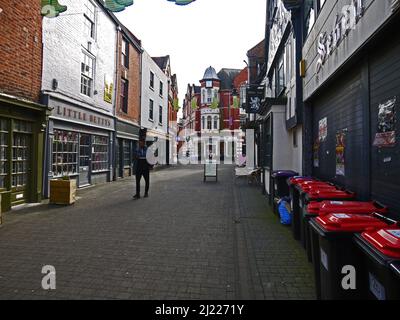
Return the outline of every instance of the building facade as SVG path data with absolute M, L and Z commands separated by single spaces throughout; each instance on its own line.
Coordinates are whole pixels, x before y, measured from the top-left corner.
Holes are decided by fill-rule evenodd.
M 303 40 L 303 26 L 306 20 L 305 8 L 308 2 L 296 4 L 296 1 L 267 1 L 266 53 L 265 78 L 261 84 L 265 87 L 265 96 L 258 118 L 258 163 L 263 169 L 263 182 L 266 194 L 271 194 L 270 176 L 274 170 L 292 170 L 301 174 L 303 170 L 303 131 L 302 120 L 303 116 L 302 81 L 300 74 L 301 51 Z
M 398 195 L 400 191 L 399 127 L 400 71 L 400 34 L 392 30 L 399 30 L 399 1 L 387 0 L 342 0 L 340 1 L 325 1 L 324 5 L 315 9 L 315 23 L 311 26 L 303 48 L 306 70 L 303 81 L 304 85 L 304 98 L 309 112 L 305 122 L 307 134 L 305 157 L 305 173 L 334 182 L 356 192 L 360 199 L 375 199 L 390 207 L 395 217 L 399 218 L 400 204 Z
M 114 179 L 132 176 L 134 169 L 134 160 L 133 153 L 138 145 L 140 127 L 141 101 L 141 62 L 143 49 L 141 47 L 141 43 L 127 28 L 120 24 L 118 30 L 118 41 L 117 46 L 118 52 L 116 58 L 116 66 L 117 70 L 116 81 L 117 91 L 115 107 L 115 119 L 116 138 L 114 143 L 115 147 L 114 157 L 115 161 Z
M 66 176 L 75 179 L 80 187 L 112 180 L 113 164 L 113 147 L 115 128 L 114 114 L 116 97 L 116 70 L 117 24 L 110 13 L 103 6 L 101 2 L 89 0 L 79 1 L 65 0 L 64 4 L 68 6 L 68 14 L 52 19 L 44 19 L 43 24 L 43 67 L 42 86 L 43 102 L 52 109 L 47 134 L 46 171 L 47 180 L 45 191 L 49 194 L 49 180 Z
M 168 77 L 160 68 L 154 59 L 144 50 L 142 57 L 142 91 L 141 104 L 141 127 L 147 129 L 146 139 L 149 145 L 157 141 L 158 157 L 158 163 L 162 165 L 167 163 L 167 158 L 168 154 L 167 150 L 168 132 Z
M 0 74 L 0 184 L 1 206 L 2 211 L 9 211 L 12 206 L 28 202 L 40 202 L 42 198 L 43 184 L 43 157 L 46 125 L 49 112 L 48 108 L 40 103 L 40 97 L 42 66 L 42 22 L 40 2 L 36 1 L 13 2 L 0 0 L 0 24 L 2 32 L 0 39 L 0 59 L 1 63 Z

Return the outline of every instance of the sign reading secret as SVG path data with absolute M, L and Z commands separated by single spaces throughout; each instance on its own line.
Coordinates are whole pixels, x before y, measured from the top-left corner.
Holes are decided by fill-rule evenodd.
M 319 73 L 325 63 L 336 48 L 338 48 L 343 39 L 348 35 L 351 30 L 354 30 L 359 20 L 363 17 L 365 9 L 364 4 L 364 0 L 351 0 L 351 3 L 348 5 L 343 7 L 341 15 L 337 15 L 332 29 L 328 34 L 328 32 L 324 32 L 320 34 L 318 39 L 317 46 L 318 58 L 316 66 L 316 72 Z

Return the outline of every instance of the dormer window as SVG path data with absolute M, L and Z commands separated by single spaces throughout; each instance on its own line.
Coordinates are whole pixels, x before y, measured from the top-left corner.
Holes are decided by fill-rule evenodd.
M 206 83 L 206 88 L 212 88 L 213 86 L 213 81 L 209 80 L 207 80 Z

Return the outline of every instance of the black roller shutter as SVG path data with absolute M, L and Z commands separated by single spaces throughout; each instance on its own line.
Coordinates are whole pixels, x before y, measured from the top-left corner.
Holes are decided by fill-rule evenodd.
M 319 121 L 326 117 L 328 125 L 328 134 L 325 142 L 321 142 L 319 150 L 319 167 L 313 169 L 314 176 L 331 181 L 356 192 L 361 195 L 365 194 L 368 186 L 368 178 L 365 173 L 367 169 L 365 159 L 368 155 L 363 152 L 363 125 L 365 117 L 369 110 L 367 105 L 363 105 L 361 85 L 361 66 L 354 66 L 343 74 L 333 83 L 327 86 L 319 96 L 313 101 L 313 140 L 316 141 L 319 131 Z M 345 160 L 345 176 L 340 176 L 336 175 L 336 133 L 341 130 L 347 130 L 346 137 Z
M 391 34 L 390 41 L 386 41 L 386 45 L 382 46 L 370 59 L 370 78 L 371 120 L 371 146 L 373 143 L 378 127 L 378 114 L 379 104 L 383 103 L 397 96 L 396 115 L 396 143 L 395 147 L 385 148 L 372 147 L 371 152 L 371 187 L 372 197 L 379 200 L 389 206 L 399 219 L 400 217 L 400 39 L 399 32 Z

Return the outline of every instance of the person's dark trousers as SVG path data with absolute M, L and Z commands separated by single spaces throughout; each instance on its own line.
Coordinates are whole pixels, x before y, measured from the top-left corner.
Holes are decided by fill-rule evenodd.
M 142 161 L 140 159 L 139 161 L 136 173 L 136 195 L 139 196 L 140 196 L 140 185 L 141 177 L 143 176 L 145 180 L 145 195 L 147 195 L 149 190 L 150 178 L 150 174 L 149 169 L 147 163 L 142 163 Z

